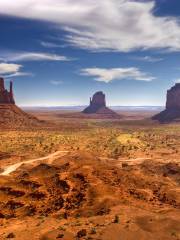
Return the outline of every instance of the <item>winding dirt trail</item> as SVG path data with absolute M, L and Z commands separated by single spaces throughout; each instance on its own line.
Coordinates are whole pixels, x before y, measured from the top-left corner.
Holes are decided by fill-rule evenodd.
M 48 164 L 52 164 L 53 161 L 58 158 L 63 156 L 65 154 L 69 152 L 70 151 L 57 151 L 55 152 L 50 154 L 44 157 L 28 160 L 18 163 L 7 166 L 1 174 L 0 172 L 0 176 L 6 176 L 10 174 L 15 171 L 24 164 L 31 164 L 38 161 L 48 160 Z M 122 163 L 127 163 L 131 165 L 135 165 L 140 164 L 144 161 L 147 160 L 151 160 L 151 158 L 142 158 L 124 159 L 116 159 L 103 157 L 99 157 L 99 159 L 107 163 L 109 163 L 118 167 L 121 167 L 122 165 Z
M 10 174 L 15 171 L 24 164 L 31 164 L 37 161 L 49 160 L 48 161 L 49 165 L 50 164 L 56 159 L 63 156 L 62 153 L 65 154 L 69 152 L 67 151 L 57 151 L 55 152 L 50 154 L 44 157 L 28 160 L 18 163 L 7 166 L 1 174 L 0 172 L 0 176 L 6 176 Z M 145 160 L 149 160 L 151 158 L 147 158 L 127 159 L 121 159 L 123 160 L 107 158 L 103 157 L 98 157 L 102 160 L 105 160 L 106 164 L 107 162 L 111 162 L 111 164 L 113 164 L 119 167 L 121 164 L 126 162 L 134 165 L 135 164 L 139 164 Z
M 6 176 L 15 171 L 21 166 L 24 164 L 30 164 L 35 162 L 38 161 L 48 160 L 48 163 L 52 163 L 53 161 L 59 157 L 63 156 L 62 153 L 65 154 L 63 153 L 68 153 L 68 151 L 57 151 L 55 152 L 50 154 L 44 157 L 28 160 L 18 163 L 7 166 L 1 174 L 0 172 L 0 176 Z

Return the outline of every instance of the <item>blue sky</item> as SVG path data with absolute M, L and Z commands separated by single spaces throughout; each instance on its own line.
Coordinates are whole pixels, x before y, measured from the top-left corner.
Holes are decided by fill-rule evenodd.
M 5 77 L 7 84 L 9 80 L 13 80 L 17 105 L 30 106 L 84 105 L 88 104 L 89 98 L 95 91 L 103 90 L 106 94 L 108 105 L 165 105 L 166 90 L 180 80 L 180 0 L 139 1 L 131 0 L 57 0 L 0 0 L 0 27 L 1 31 L 0 42 L 0 75 Z

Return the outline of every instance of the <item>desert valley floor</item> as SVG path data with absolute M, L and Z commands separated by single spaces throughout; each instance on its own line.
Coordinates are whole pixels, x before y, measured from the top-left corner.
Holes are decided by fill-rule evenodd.
M 0 135 L 0 239 L 35 240 L 35 239 L 46 240 L 62 239 L 67 240 L 79 239 L 114 240 L 180 240 L 180 161 L 180 123 L 160 124 L 147 119 L 155 112 L 124 112 L 125 117 L 121 119 L 86 119 L 76 113 L 68 113 L 64 111 L 31 111 L 32 114 L 45 122 L 41 126 L 20 128 L 15 129 L 11 126 L 1 128 Z

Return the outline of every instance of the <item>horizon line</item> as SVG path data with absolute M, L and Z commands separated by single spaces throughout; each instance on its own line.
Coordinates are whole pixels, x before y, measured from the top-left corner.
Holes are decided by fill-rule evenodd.
M 86 107 L 89 105 L 36 105 L 38 106 L 34 105 L 17 105 L 23 108 L 33 107 L 36 108 L 42 107 L 46 108 L 61 107 Z M 108 107 L 166 107 L 163 105 L 108 105 Z

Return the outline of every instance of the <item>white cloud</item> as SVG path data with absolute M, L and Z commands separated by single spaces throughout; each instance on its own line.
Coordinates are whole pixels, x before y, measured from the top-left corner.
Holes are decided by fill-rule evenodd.
M 163 60 L 163 58 L 153 57 L 149 56 L 146 56 L 142 57 L 133 57 L 133 59 L 141 61 L 149 62 L 156 63 L 154 62 L 159 62 Z
M 5 0 L 0 0 L 0 14 L 5 14 L 20 17 L 45 21 L 53 23 L 55 27 L 59 26 L 67 31 L 66 40 L 71 44 L 78 47 L 95 51 L 109 50 L 126 52 L 139 49 L 150 49 L 159 48 L 174 51 L 180 51 L 180 25 L 178 17 L 174 17 L 158 16 L 154 15 L 153 11 L 155 7 L 155 0 L 150 1 L 120 0 L 69 0 L 15 0 L 11 1 Z
M 8 63 L 0 63 L 0 74 L 8 74 L 17 73 L 20 69 L 22 66 L 23 65 Z
M 33 76 L 33 74 L 28 72 L 17 72 L 15 73 L 10 74 L 3 76 L 6 78 L 11 78 L 23 76 Z
M 32 73 L 24 72 L 22 72 L 20 71 L 22 67 L 23 66 L 19 64 L 9 63 L 0 63 L 0 75 L 1 75 L 6 78 L 18 77 L 23 76 L 32 76 Z
M 82 69 L 80 73 L 82 75 L 86 76 L 90 76 L 94 77 L 96 81 L 104 82 L 108 83 L 114 80 L 130 79 L 132 80 L 151 81 L 156 78 L 151 76 L 146 73 L 140 71 L 138 68 L 134 67 L 129 67 L 131 68 L 109 68 L 111 69 L 105 68 L 90 68 Z
M 1 59 L 3 59 L 5 61 L 17 62 L 26 61 L 69 61 L 70 59 L 65 56 L 63 56 L 55 54 L 44 53 L 28 52 L 6 52 L 1 54 Z
M 49 82 L 52 83 L 50 84 L 57 86 L 62 84 L 64 82 L 61 81 L 53 80 Z

